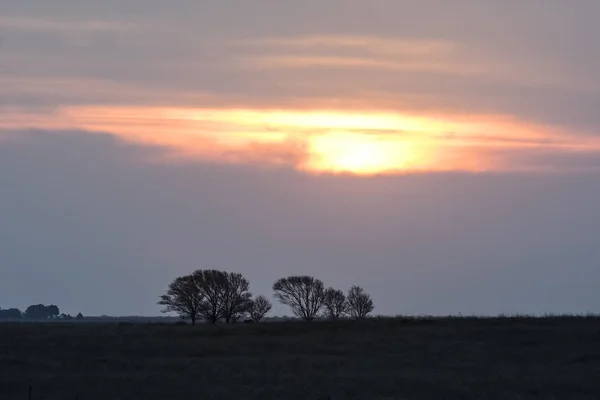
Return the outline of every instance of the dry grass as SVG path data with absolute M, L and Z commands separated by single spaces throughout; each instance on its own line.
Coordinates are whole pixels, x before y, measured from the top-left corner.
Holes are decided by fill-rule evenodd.
M 33 400 L 200 399 L 532 399 L 600 399 L 600 319 L 588 317 L 529 318 L 528 317 L 487 319 L 460 318 L 450 319 L 376 319 L 358 323 L 349 321 L 309 323 L 287 322 L 223 327 L 162 325 L 93 324 L 0 324 L 0 400 L 27 399 L 29 385 L 33 387 Z

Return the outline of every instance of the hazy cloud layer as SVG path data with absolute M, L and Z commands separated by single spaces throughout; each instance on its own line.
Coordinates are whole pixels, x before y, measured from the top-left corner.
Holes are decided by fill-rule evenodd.
M 2 102 L 25 104 L 42 101 L 56 105 L 95 104 L 107 102 L 175 105 L 183 103 L 196 106 L 223 105 L 219 98 L 235 97 L 250 107 L 267 103 L 272 106 L 284 103 L 320 104 L 326 99 L 338 99 L 342 103 L 355 101 L 364 108 L 380 107 L 508 114 L 539 123 L 558 123 L 580 131 L 598 133 L 599 121 L 596 111 L 600 92 L 595 72 L 600 68 L 600 52 L 594 42 L 599 32 L 595 19 L 600 7 L 594 0 L 566 3 L 558 0 L 502 3 L 490 1 L 424 2 L 378 0 L 369 3 L 349 1 L 310 1 L 297 4 L 264 0 L 253 2 L 205 2 L 179 1 L 169 5 L 139 0 L 120 2 L 58 1 L 49 6 L 39 0 L 0 4 L 1 64 L 0 80 L 20 79 L 19 89 L 2 93 Z M 78 83 L 63 90 L 28 96 L 31 91 L 38 91 L 41 83 L 67 79 Z M 114 90 L 105 89 L 104 97 L 84 86 L 88 80 L 94 85 L 112 83 Z M 127 85 L 128 90 L 118 90 L 116 85 Z M 211 100 L 200 99 L 210 93 Z

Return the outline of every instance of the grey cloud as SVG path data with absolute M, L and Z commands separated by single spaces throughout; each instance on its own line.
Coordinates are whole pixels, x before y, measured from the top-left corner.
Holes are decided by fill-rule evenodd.
M 125 103 L 176 103 L 178 97 L 196 98 L 198 93 L 210 93 L 215 99 L 234 96 L 246 104 L 285 104 L 295 99 L 318 104 L 321 96 L 340 99 L 357 98 L 367 104 L 375 93 L 396 99 L 392 106 L 434 108 L 466 112 L 508 113 L 529 120 L 595 133 L 600 132 L 600 122 L 595 111 L 600 100 L 596 77 L 600 64 L 600 52 L 594 42 L 598 32 L 595 18 L 600 6 L 593 0 L 570 3 L 556 0 L 513 3 L 490 1 L 453 1 L 393 2 L 382 0 L 367 3 L 356 1 L 308 1 L 301 4 L 268 0 L 254 2 L 178 1 L 171 3 L 138 0 L 101 2 L 58 0 L 51 4 L 37 0 L 0 3 L 0 12 L 4 21 L 12 21 L 2 32 L 0 60 L 3 78 L 32 80 L 21 89 L 3 95 L 2 102 L 20 105 L 43 103 L 47 105 Z M 467 74 L 445 74 L 434 71 L 392 71 L 333 68 L 314 70 L 260 70 L 244 68 L 242 61 L 245 57 L 262 54 L 265 50 L 240 48 L 229 44 L 247 40 L 297 38 L 307 35 L 362 37 L 366 36 L 408 41 L 442 41 L 464 48 L 473 58 L 463 60 L 468 63 L 484 60 L 490 65 L 515 72 L 514 76 L 505 79 Z M 72 95 L 52 93 L 29 95 L 37 79 L 78 79 L 83 82 L 101 81 L 130 86 L 102 96 L 95 92 Z M 179 100 L 183 103 L 201 106 L 206 104 L 199 100 Z M 24 20 L 28 29 L 16 29 Z M 45 33 L 34 31 L 36 26 Z

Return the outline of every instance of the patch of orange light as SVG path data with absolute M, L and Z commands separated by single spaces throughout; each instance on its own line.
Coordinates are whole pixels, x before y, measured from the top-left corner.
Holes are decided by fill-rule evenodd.
M 427 155 L 422 146 L 418 146 L 412 141 L 399 138 L 387 138 L 376 135 L 344 132 L 335 132 L 311 137 L 309 141 L 308 151 L 309 155 L 304 168 L 309 171 L 318 172 L 350 173 L 360 175 L 367 175 L 394 172 L 406 170 L 412 167 L 423 167 L 427 160 Z
M 264 115 L 265 122 L 272 125 L 293 127 L 307 129 L 357 130 L 372 131 L 411 131 L 432 132 L 441 130 L 447 125 L 434 120 L 398 114 L 382 113 L 361 114 L 346 112 L 275 112 Z
M 440 114 L 429 116 L 393 112 L 334 110 L 210 108 L 138 107 L 75 107 L 65 107 L 52 114 L 31 115 L 19 114 L 0 120 L 0 128 L 9 129 L 28 127 L 42 127 L 46 129 L 79 129 L 108 132 L 126 141 L 165 147 L 177 159 L 195 158 L 220 162 L 243 162 L 271 164 L 286 164 L 309 173 L 349 173 L 359 175 L 421 171 L 476 171 L 512 167 L 497 162 L 493 155 L 502 152 L 524 149 L 552 148 L 556 150 L 600 149 L 600 141 L 579 137 L 573 138 L 543 126 L 529 124 L 510 117 L 489 115 L 450 115 Z

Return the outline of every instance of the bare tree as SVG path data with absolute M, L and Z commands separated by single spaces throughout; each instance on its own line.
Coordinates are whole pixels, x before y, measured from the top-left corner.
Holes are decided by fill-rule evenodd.
M 261 295 L 251 301 L 249 312 L 252 321 L 259 323 L 264 317 L 272 308 L 272 304 L 266 297 Z
M 307 321 L 311 321 L 318 317 L 319 312 L 323 306 L 324 298 L 324 287 L 323 282 L 313 277 L 305 276 L 290 276 L 292 277 L 282 278 L 275 282 L 273 289 L 275 292 L 275 296 L 281 303 L 290 307 L 294 315 Z
M 353 318 L 361 319 L 367 317 L 369 313 L 373 312 L 374 307 L 373 302 L 370 295 L 364 292 L 362 288 L 357 286 L 353 286 L 349 291 L 347 297 L 347 303 L 348 311 Z
M 231 273 L 215 270 L 197 270 L 191 275 L 178 278 L 171 284 L 168 293 L 161 297 L 159 304 L 166 306 L 164 312 L 178 312 L 182 317 L 191 319 L 194 325 L 198 318 L 202 318 L 214 325 L 224 319 L 226 323 L 235 322 L 248 312 L 252 294 L 248 292 L 249 282 L 241 274 Z
M 324 293 L 324 307 L 326 312 L 326 316 L 331 319 L 338 319 L 344 315 L 347 311 L 347 306 L 346 297 L 343 291 L 332 288 L 327 288 Z
M 182 319 L 190 319 L 194 326 L 200 314 L 200 309 L 204 296 L 201 290 L 195 275 L 189 275 L 177 278 L 170 284 L 166 294 L 162 296 L 158 304 L 164 306 L 163 312 L 177 312 Z
M 226 323 L 236 322 L 245 314 L 250 310 L 252 294 L 248 292 L 249 286 L 248 280 L 238 273 L 230 273 L 224 272 L 226 277 L 225 281 L 225 285 L 222 289 L 223 293 L 223 317 Z
M 225 307 L 224 308 L 225 299 L 224 292 L 227 285 L 227 275 L 225 272 L 216 270 L 199 270 L 194 272 L 194 276 L 197 278 L 198 284 L 203 295 L 203 299 L 200 305 L 199 310 L 200 316 L 209 322 L 215 324 L 223 319 Z

